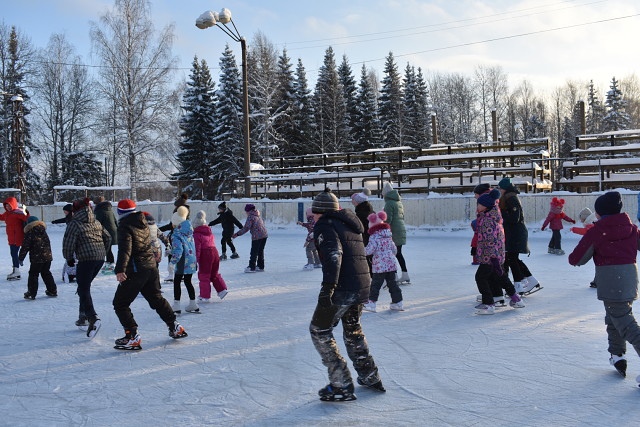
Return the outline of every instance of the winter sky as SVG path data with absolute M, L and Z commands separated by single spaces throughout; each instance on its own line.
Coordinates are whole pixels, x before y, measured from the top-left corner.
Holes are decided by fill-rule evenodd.
M 640 36 L 640 3 L 632 0 L 474 0 L 395 1 L 391 0 L 257 1 L 151 0 L 151 10 L 158 29 L 170 24 L 175 26 L 174 52 L 180 59 L 178 76 L 187 78 L 194 55 L 206 60 L 216 75 L 219 58 L 227 42 L 240 61 L 240 46 L 217 28 L 202 30 L 195 27 L 195 19 L 206 10 L 220 11 L 223 6 L 230 9 L 237 28 L 250 43 L 255 33 L 260 31 L 280 50 L 285 46 L 294 65 L 300 57 L 308 73 L 310 85 L 314 85 L 326 48 L 332 45 L 338 62 L 346 54 L 357 79 L 363 63 L 376 70 L 381 79 L 385 56 L 392 50 L 401 73 L 408 62 L 426 71 L 453 72 L 471 75 L 477 65 L 501 66 L 508 75 L 512 86 L 527 78 L 537 89 L 548 91 L 563 85 L 568 79 L 583 81 L 593 79 L 597 87 L 606 90 L 612 77 L 622 78 L 640 70 L 640 58 L 633 49 Z M 98 21 L 100 15 L 114 4 L 114 0 L 2 0 L 2 18 L 7 25 L 15 25 L 29 37 L 36 47 L 45 47 L 52 33 L 64 33 L 87 63 L 97 65 L 96 59 L 90 56 L 89 21 Z

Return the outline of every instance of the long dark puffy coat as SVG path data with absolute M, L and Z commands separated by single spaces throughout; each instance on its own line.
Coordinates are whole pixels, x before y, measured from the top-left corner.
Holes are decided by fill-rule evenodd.
M 150 231 L 143 212 L 134 212 L 121 218 L 119 222 L 117 231 L 118 237 L 118 256 L 114 270 L 115 274 L 123 272 L 130 274 L 141 269 L 152 269 L 157 267 L 150 239 Z
M 528 232 L 524 218 L 522 207 L 519 198 L 517 197 L 518 191 L 515 187 L 511 186 L 499 200 L 499 205 L 503 220 L 503 224 L 505 235 L 505 252 L 529 254 L 528 239 Z
M 31 264 L 50 262 L 53 260 L 51 246 L 49 237 L 46 231 L 46 224 L 42 221 L 35 221 L 27 224 L 24 228 L 25 236 L 19 252 L 19 258 L 22 262 L 26 257 L 28 252 Z
M 355 212 L 362 224 L 364 229 L 363 236 L 364 245 L 366 246 L 369 240 L 369 236 L 368 229 L 369 231 L 368 220 L 368 216 L 374 212 L 372 205 L 368 201 L 364 201 L 355 206 Z
M 94 214 L 96 219 L 111 236 L 111 245 L 114 246 L 118 244 L 117 237 L 117 223 L 111 202 L 105 201 L 96 205 L 94 209 Z
M 363 243 L 362 234 L 364 230 L 360 221 L 353 211 L 346 209 L 324 213 L 319 219 L 314 228 L 314 239 L 321 260 L 323 273 L 323 287 L 334 285 L 332 302 L 340 306 L 342 301 L 346 301 L 350 295 L 357 294 L 360 302 L 365 303 L 368 299 L 371 279 L 365 253 L 365 247 Z

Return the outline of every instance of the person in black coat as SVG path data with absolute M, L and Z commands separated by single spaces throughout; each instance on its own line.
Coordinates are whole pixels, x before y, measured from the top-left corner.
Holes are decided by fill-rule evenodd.
M 98 196 L 94 198 L 94 214 L 96 219 L 111 236 L 111 245 L 107 250 L 106 259 L 107 265 L 106 266 L 106 270 L 110 270 L 113 268 L 113 264 L 115 260 L 111 247 L 113 246 L 117 246 L 117 223 L 111 202 L 105 200 L 104 196 Z
M 360 220 L 364 228 L 363 237 L 363 242 L 366 248 L 369 241 L 369 237 L 368 228 L 369 230 L 368 216 L 374 212 L 373 208 L 368 199 L 371 193 L 366 187 L 361 193 L 354 193 L 351 197 L 352 202 L 355 207 L 355 213 Z M 371 275 L 372 273 L 372 257 L 367 257 L 367 261 Z
M 227 259 L 226 252 L 226 246 L 228 245 L 232 252 L 231 258 L 235 259 L 239 258 L 234 245 L 232 242 L 232 235 L 234 234 L 235 226 L 242 230 L 243 224 L 235 217 L 230 209 L 226 207 L 226 201 L 218 205 L 218 218 L 208 223 L 210 227 L 220 223 L 223 230 L 221 240 L 221 247 L 222 253 L 219 255 L 221 260 Z
M 161 294 L 159 273 L 151 244 L 149 228 L 143 213 L 136 210 L 136 205 L 134 201 L 125 198 L 118 203 L 119 222 L 118 227 L 118 254 L 114 271 L 119 284 L 114 296 L 113 303 L 114 310 L 125 331 L 125 337 L 116 340 L 116 348 L 130 350 L 141 350 L 141 341 L 138 331 L 138 326 L 131 311 L 130 306 L 140 292 L 144 296 L 150 307 L 156 311 L 169 328 L 169 335 L 173 338 L 181 338 L 187 335 L 184 329 L 176 320 L 176 316 L 170 304 Z
M 51 224 L 68 224 L 72 219 L 72 204 L 68 203 L 63 207 L 63 211 L 65 216 L 61 218 L 53 220 Z
M 322 265 L 323 278 L 317 304 L 310 325 L 310 332 L 313 343 L 328 371 L 330 383 L 319 391 L 320 399 L 325 401 L 346 400 L 355 400 L 353 381 L 348 366 L 338 350 L 333 333 L 333 327 L 341 321 L 343 328 L 343 337 L 347 352 L 358 374 L 358 383 L 381 391 L 385 391 L 379 376 L 377 367 L 371 355 L 360 322 L 363 304 L 368 298 L 371 280 L 365 254 L 365 249 L 362 238 L 363 226 L 355 214 L 349 210 L 340 210 L 337 198 L 328 189 L 314 198 L 312 209 L 316 222 L 314 229 L 314 238 Z

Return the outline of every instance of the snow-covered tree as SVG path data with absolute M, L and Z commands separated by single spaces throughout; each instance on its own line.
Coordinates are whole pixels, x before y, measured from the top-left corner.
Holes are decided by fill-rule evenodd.
M 344 151 L 349 148 L 348 129 L 346 125 L 346 107 L 341 83 L 337 71 L 333 49 L 329 47 L 325 52 L 323 64 L 320 68 L 314 95 L 314 109 L 316 120 L 316 138 L 312 139 L 312 144 L 317 151 L 323 153 Z
M 353 151 L 355 146 L 355 138 L 353 132 L 357 115 L 357 102 L 356 98 L 357 88 L 354 76 L 346 55 L 343 55 L 342 61 L 338 69 L 338 74 L 340 82 L 342 86 L 345 105 L 345 125 L 348 129 L 349 135 L 348 134 L 347 151 Z
M 431 104 L 426 83 L 421 68 L 418 68 L 418 72 L 415 76 L 416 98 L 416 102 L 415 111 L 417 123 L 415 131 L 416 132 L 415 145 L 418 149 L 420 147 L 427 148 L 431 143 L 432 136 L 431 131 Z
M 315 122 L 311 90 L 309 89 L 305 69 L 300 59 L 298 59 L 294 80 L 294 100 L 291 115 L 294 126 L 291 138 L 288 142 L 289 149 L 285 155 L 292 155 L 309 154 L 313 153 L 312 139 L 315 134 Z
M 294 120 L 295 98 L 295 82 L 290 58 L 288 56 L 285 48 L 282 53 L 278 58 L 276 74 L 277 86 L 277 91 L 275 95 L 272 122 L 273 134 L 277 138 L 275 142 L 279 148 L 278 152 L 282 155 L 292 155 L 293 148 L 292 143 L 297 138 L 296 125 Z
M 586 121 L 586 133 L 591 134 L 600 133 L 602 128 L 602 124 L 605 112 L 604 106 L 600 100 L 596 89 L 592 80 L 591 80 L 588 87 Z
M 398 146 L 402 144 L 404 138 L 402 117 L 403 113 L 403 99 L 402 80 L 397 68 L 392 52 L 390 52 L 386 58 L 383 72 L 384 76 L 381 83 L 380 95 L 378 104 L 379 108 L 379 117 L 383 133 L 383 142 L 383 147 Z
M 217 98 L 215 123 L 217 127 L 214 143 L 214 154 L 211 165 L 213 170 L 211 177 L 215 185 L 215 193 L 220 194 L 235 190 L 234 180 L 244 176 L 243 160 L 244 158 L 242 92 L 241 76 L 234 55 L 227 44 L 219 63 L 220 71 L 218 86 L 216 93 Z
M 359 86 L 356 98 L 357 102 L 356 115 L 354 123 L 353 133 L 355 140 L 355 149 L 362 151 L 371 148 L 377 148 L 381 147 L 382 141 L 382 130 L 378 116 L 378 111 L 377 98 L 375 88 L 372 83 L 371 75 L 363 64 L 361 71 Z
M 212 162 L 216 155 L 216 149 L 214 145 L 214 140 L 216 133 L 216 124 L 214 120 L 216 116 L 216 102 L 215 85 L 211 77 L 209 67 L 204 59 L 199 64 L 197 56 L 193 60 L 191 71 L 183 97 L 183 105 L 184 115 L 180 121 L 180 152 L 176 155 L 180 170 L 172 176 L 180 180 L 192 180 L 200 177 L 209 183 L 214 173 Z M 205 185 L 203 197 L 210 199 L 216 199 L 219 194 L 213 190 L 217 187 L 210 185 Z
M 610 89 L 607 93 L 606 98 L 605 105 L 607 109 L 606 113 L 603 119 L 603 132 L 614 131 L 629 129 L 630 122 L 631 120 L 629 115 L 626 111 L 626 102 L 621 91 L 618 86 L 618 82 L 614 76 L 611 82 Z

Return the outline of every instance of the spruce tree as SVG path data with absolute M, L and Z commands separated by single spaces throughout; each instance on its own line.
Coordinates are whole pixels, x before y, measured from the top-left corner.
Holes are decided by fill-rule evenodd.
M 345 103 L 345 125 L 349 130 L 349 134 L 347 144 L 347 150 L 352 152 L 355 148 L 355 139 L 353 131 L 357 117 L 357 102 L 356 97 L 357 89 L 356 82 L 346 55 L 343 55 L 342 61 L 338 69 L 339 78 L 342 86 Z
M 588 105 L 586 116 L 586 133 L 591 134 L 600 133 L 603 125 L 604 111 L 604 107 L 598 96 L 592 80 L 589 82 L 587 103 Z
M 381 84 L 379 103 L 379 116 L 383 132 L 383 141 L 382 145 L 385 147 L 400 146 L 403 140 L 403 124 L 402 120 L 403 110 L 403 101 L 402 82 L 392 52 L 390 52 L 386 59 L 384 69 L 384 75 Z
M 631 121 L 630 117 L 626 112 L 626 102 L 621 91 L 618 86 L 618 81 L 613 77 L 611 82 L 610 89 L 607 93 L 605 104 L 607 108 L 607 111 L 603 119 L 603 131 L 608 132 L 628 129 Z
M 313 102 L 310 88 L 309 90 L 305 69 L 300 58 L 298 60 L 295 73 L 294 84 L 294 101 L 291 114 L 294 125 L 292 137 L 288 142 L 290 152 L 286 155 L 295 155 L 310 154 L 314 152 L 311 142 L 315 132 L 315 124 L 314 117 Z
M 356 117 L 354 124 L 353 133 L 355 141 L 355 149 L 361 151 L 371 148 L 380 148 L 382 140 L 382 132 L 378 115 L 378 110 L 377 99 L 375 89 L 372 84 L 370 76 L 364 64 L 361 70 L 361 76 L 358 91 L 356 97 L 357 102 Z
M 216 125 L 214 121 L 216 100 L 215 85 L 211 78 L 210 71 L 204 59 L 199 63 L 196 55 L 192 63 L 192 68 L 184 95 L 182 108 L 184 113 L 179 122 L 180 132 L 179 152 L 177 156 L 178 170 L 172 177 L 181 180 L 190 180 L 201 178 L 207 183 L 212 179 L 214 172 L 212 161 L 216 156 L 214 144 Z M 204 199 L 215 199 L 218 195 L 216 191 L 208 192 L 216 186 L 204 185 Z
M 402 116 L 403 126 L 402 124 L 404 139 L 401 144 L 415 147 L 419 145 L 419 139 L 418 131 L 420 124 L 420 114 L 418 102 L 419 97 L 416 79 L 415 68 L 411 66 L 408 62 L 404 72 L 403 112 Z
M 279 146 L 279 155 L 284 156 L 299 154 L 295 152 L 295 141 L 297 137 L 296 126 L 294 119 L 295 101 L 295 82 L 293 74 L 291 61 L 285 48 L 282 53 L 278 59 L 276 75 L 277 83 L 277 93 L 274 101 L 273 124 L 274 135 L 278 137 L 276 142 Z

